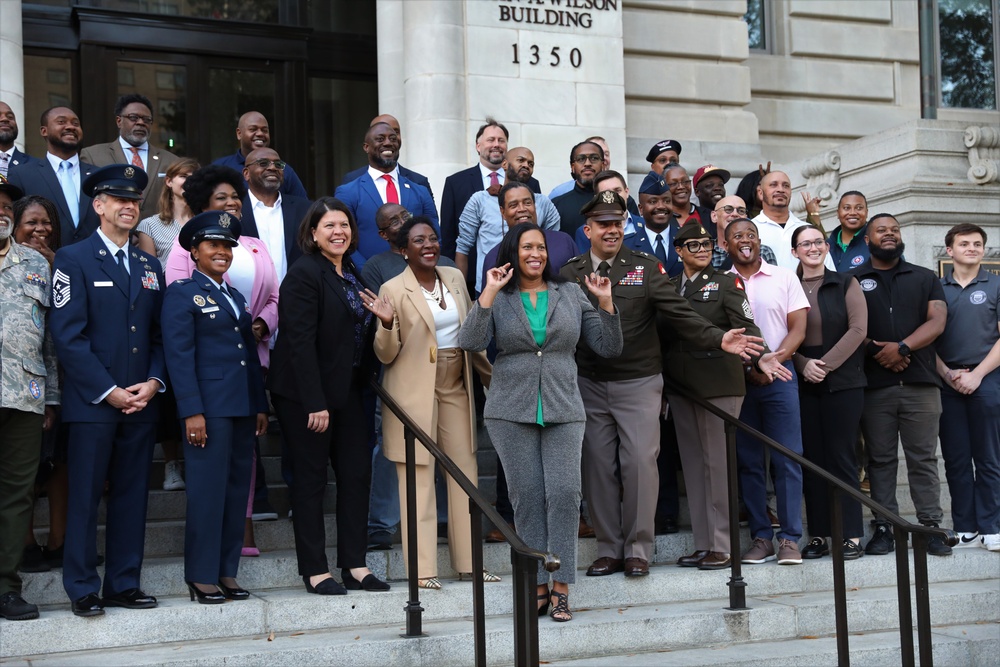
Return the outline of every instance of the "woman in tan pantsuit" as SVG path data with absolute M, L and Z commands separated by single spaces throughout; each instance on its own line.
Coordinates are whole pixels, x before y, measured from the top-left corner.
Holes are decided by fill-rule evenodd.
M 366 306 L 380 319 L 373 347 L 384 366 L 383 387 L 475 484 L 477 476 L 474 406 L 471 381 L 473 365 L 488 387 L 492 370 L 484 352 L 468 353 L 458 347 L 458 331 L 471 305 L 462 273 L 456 269 L 436 266 L 441 251 L 437 233 L 426 217 L 415 217 L 398 231 L 398 241 L 408 265 L 404 272 L 383 285 L 377 298 L 370 292 Z M 433 457 L 419 443 L 415 450 L 419 586 L 438 590 L 436 512 Z M 457 483 L 448 476 L 448 534 L 452 565 L 459 574 L 472 572 L 471 524 L 467 498 Z M 383 444 L 385 456 L 397 464 L 402 517 L 406 515 L 405 447 L 403 425 L 390 410 L 383 411 Z M 485 581 L 500 581 L 497 576 L 484 572 Z M 404 518 L 402 538 L 406 545 L 408 526 Z

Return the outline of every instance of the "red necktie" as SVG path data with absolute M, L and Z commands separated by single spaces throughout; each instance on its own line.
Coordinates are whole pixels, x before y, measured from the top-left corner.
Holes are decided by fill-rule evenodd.
M 499 181 L 498 175 L 496 171 L 492 171 L 489 175 L 490 179 L 490 184 L 487 190 L 491 196 L 497 196 L 501 188 Z
M 400 203 L 397 189 L 393 182 L 392 175 L 386 174 L 381 177 L 386 180 L 386 203 L 396 204 Z
M 131 162 L 132 165 L 141 169 L 144 169 L 143 163 L 139 154 L 139 149 L 136 147 L 129 147 L 129 149 L 132 153 L 132 157 Z

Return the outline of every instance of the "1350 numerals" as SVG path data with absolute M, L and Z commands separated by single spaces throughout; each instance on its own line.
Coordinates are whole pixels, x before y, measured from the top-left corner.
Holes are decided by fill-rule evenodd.
M 532 45 L 528 47 L 529 54 L 527 64 L 533 66 L 539 65 L 542 60 L 542 55 L 540 47 L 536 45 Z M 560 47 L 556 46 L 551 48 L 548 54 L 548 64 L 552 67 L 558 67 L 564 62 L 560 54 Z M 582 54 L 579 48 L 572 48 L 569 52 L 569 57 L 568 62 L 574 68 L 579 68 L 582 63 Z M 521 64 L 518 44 L 512 44 L 513 52 L 513 64 Z

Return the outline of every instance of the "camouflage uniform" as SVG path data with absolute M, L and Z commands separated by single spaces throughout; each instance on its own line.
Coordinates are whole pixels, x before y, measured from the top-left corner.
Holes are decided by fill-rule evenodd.
M 0 264 L 0 433 L 0 594 L 21 591 L 21 581 L 17 574 L 32 507 L 32 487 L 37 471 L 41 449 L 43 414 L 46 405 L 59 405 L 60 397 L 55 349 L 46 325 L 50 298 L 50 268 L 47 261 L 37 251 L 11 241 L 9 251 Z

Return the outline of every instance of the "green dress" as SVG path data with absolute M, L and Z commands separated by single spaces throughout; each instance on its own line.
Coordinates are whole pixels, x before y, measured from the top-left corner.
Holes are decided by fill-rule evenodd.
M 540 347 L 545 344 L 547 317 L 547 291 L 536 292 L 536 306 L 531 305 L 530 293 L 524 292 L 520 294 L 523 306 L 536 343 Z M 544 426 L 541 392 L 539 386 L 536 419 L 536 424 Z

